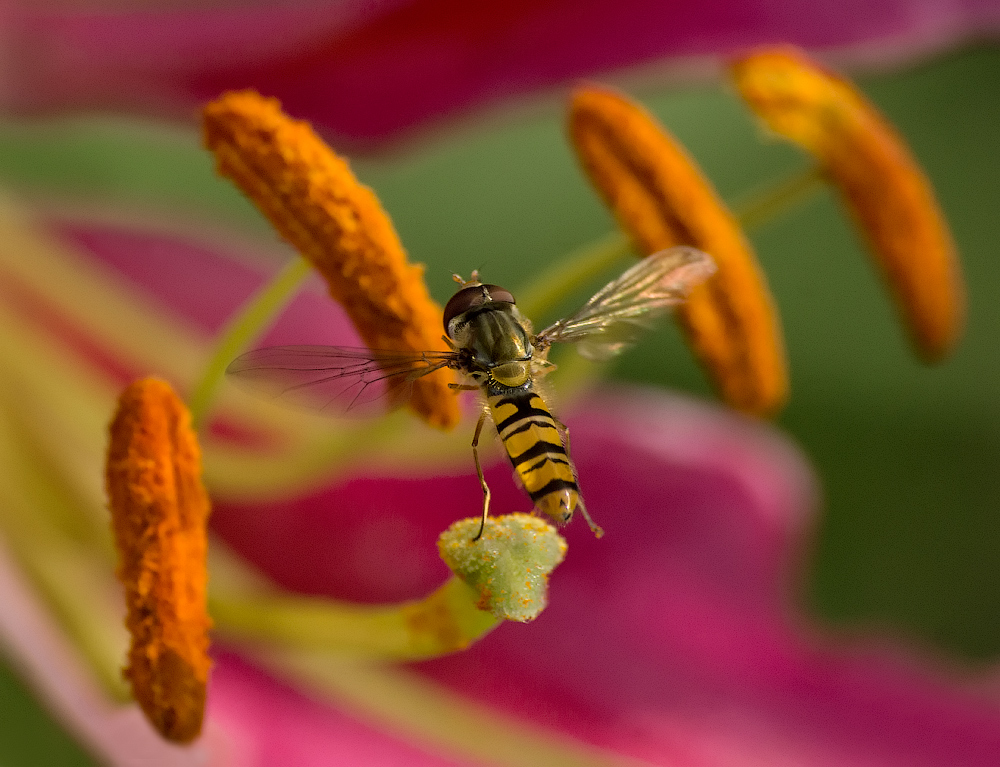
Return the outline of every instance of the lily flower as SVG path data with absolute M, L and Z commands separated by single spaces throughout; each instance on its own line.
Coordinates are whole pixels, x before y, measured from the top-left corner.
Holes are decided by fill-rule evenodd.
M 1000 709 L 987 686 L 993 673 L 970 677 L 880 639 L 833 640 L 806 624 L 789 608 L 789 597 L 817 502 L 817 483 L 804 458 L 777 430 L 706 404 L 652 390 L 593 388 L 568 403 L 563 415 L 574 436 L 574 455 L 590 503 L 614 522 L 614 533 L 599 541 L 568 531 L 569 555 L 559 538 L 548 538 L 541 573 L 534 564 L 484 568 L 477 557 L 447 556 L 469 541 L 463 526 L 450 543 L 437 536 L 456 519 L 456 510 L 479 508 L 479 486 L 468 466 L 468 434 L 445 434 L 402 414 L 353 425 L 257 407 L 232 390 L 213 396 L 218 359 L 262 329 L 263 317 L 292 301 L 260 343 L 302 341 L 360 345 L 371 328 L 327 273 L 329 291 L 345 303 L 342 311 L 312 289 L 289 298 L 303 272 L 288 269 L 270 284 L 215 240 L 105 220 L 34 219 L 13 201 L 0 206 L 0 358 L 9 374 L 0 399 L 5 464 L 11 469 L 2 486 L 9 512 L 0 518 L 16 566 L 0 570 L 2 592 L 19 609 L 0 612 L 0 627 L 12 654 L 97 758 L 113 764 L 990 764 L 1000 746 Z M 185 668 L 181 713 L 208 711 L 203 738 L 182 748 L 151 738 L 118 675 L 128 642 L 119 617 L 126 612 L 111 576 L 115 558 L 100 485 L 106 425 L 122 387 L 139 375 L 162 375 L 199 405 L 206 485 L 214 498 L 208 602 L 216 627 L 212 670 L 204 687 L 204 581 L 163 561 L 201 561 L 206 510 L 198 491 L 193 529 L 166 530 L 174 521 L 172 506 L 154 493 L 164 484 L 137 480 L 141 468 L 190 486 L 195 475 L 191 434 L 171 443 L 172 465 L 159 465 L 145 430 L 156 422 L 129 387 L 112 430 L 108 482 L 113 514 L 142 517 L 137 534 L 114 517 L 132 634 L 131 689 L 158 728 L 175 741 L 188 741 L 197 733 L 192 719 L 178 718 L 177 698 L 137 691 L 163 658 L 166 618 L 179 585 L 197 609 L 185 636 L 201 652 Z M 368 235 L 372 212 L 335 162 L 326 180 L 341 194 L 336 205 L 318 205 L 315 212 L 333 219 L 332 234 L 305 226 L 307 239 L 357 241 L 351 222 Z M 288 181 L 268 215 L 317 268 L 331 265 L 297 238 L 303 221 L 282 208 L 316 202 Z M 390 269 L 426 307 L 425 288 L 383 238 L 348 252 Z M 509 479 L 509 467 L 493 464 L 485 472 L 500 511 L 517 511 L 526 503 Z M 499 569 L 544 591 L 488 602 Z M 478 608 L 549 606 L 534 622 L 513 626 Z M 267 163 L 298 164 L 265 139 L 251 145 Z M 157 411 L 183 423 L 179 401 L 164 395 Z M 446 425 L 458 417 L 417 406 L 429 423 Z M 229 176 L 250 183 L 258 176 L 229 159 Z M 512 536 L 502 523 L 483 536 L 487 545 Z M 530 516 L 515 548 L 542 531 Z M 223 151 L 240 142 L 235 134 L 211 133 Z M 226 318 L 255 316 L 252 330 Z M 175 557 L 180 541 L 198 557 Z M 336 260 L 328 271 L 358 272 Z M 458 580 L 444 566 L 464 567 Z
M 320 764 L 330 761 L 462 763 L 858 764 L 988 764 L 1000 743 L 1000 708 L 949 671 L 872 641 L 838 642 L 823 638 L 789 613 L 786 598 L 817 496 L 812 472 L 794 446 L 768 427 L 660 391 L 593 392 L 565 414 L 575 440 L 574 454 L 592 504 L 614 521 L 614 535 L 571 538 L 569 556 L 552 578 L 548 610 L 529 626 L 499 626 L 461 652 L 403 664 L 389 634 L 348 639 L 339 605 L 389 604 L 420 599 L 446 578 L 433 542 L 460 509 L 478 506 L 478 487 L 468 469 L 453 469 L 468 438 L 440 434 L 412 421 L 390 422 L 375 444 L 333 432 L 315 421 L 256 409 L 224 392 L 204 437 L 207 482 L 215 498 L 213 530 L 243 561 L 222 557 L 212 564 L 218 637 L 207 695 L 208 736 L 185 751 L 153 747 L 139 735 L 109 738 L 113 717 L 84 716 L 77 707 L 67 718 L 109 762 L 136 763 L 141 752 L 165 764 L 210 759 L 233 765 Z M 123 383 L 144 367 L 193 388 L 209 340 L 242 298 L 232 287 L 254 279 L 208 245 L 102 223 L 62 223 L 57 240 L 10 204 L 5 213 L 4 310 L 11 318 L 4 348 L 14 391 L 31 393 L 7 401 L 12 466 L 21 467 L 11 493 L 28 513 L 4 518 L 16 555 L 61 613 L 62 620 L 110 687 L 125 644 L 101 634 L 117 607 L 98 575 L 110 576 L 97 477 L 103 453 L 102 426 Z M 304 293 L 268 333 L 267 344 L 320 327 L 333 343 L 357 339 L 344 314 L 313 293 Z M 500 465 L 486 471 L 500 510 L 515 510 L 524 502 Z M 96 583 L 87 591 L 65 571 L 67 548 Z M 398 456 L 419 457 L 418 443 L 438 467 L 423 477 Z M 86 700 L 67 691 L 79 673 L 51 683 L 53 698 Z M 195 291 L 205 274 L 216 274 L 219 291 Z M 46 663 L 18 644 L 21 662 Z M 47 486 L 30 481 L 41 471 L 57 480 Z M 142 262 L 122 257 L 138 249 Z M 312 466 L 288 466 L 305 456 Z M 68 509 L 88 510 L 80 521 Z
M 500 627 L 464 653 L 404 666 L 316 651 L 309 653 L 219 641 L 208 693 L 208 736 L 188 750 L 153 749 L 139 721 L 108 710 L 97 724 L 68 716 L 111 763 L 188 764 L 202 758 L 229 765 L 323 764 L 332 759 L 378 764 L 535 763 L 613 764 L 988 764 L 1000 745 L 1000 711 L 987 693 L 879 641 L 839 642 L 823 638 L 789 613 L 786 598 L 816 500 L 814 478 L 798 450 L 773 429 L 661 391 L 597 392 L 566 416 L 579 445 L 575 453 L 593 503 L 614 520 L 614 532 L 598 542 L 584 535 L 572 537 L 569 557 L 552 578 L 550 608 L 532 625 Z M 142 343 L 118 344 L 113 329 L 83 334 L 110 306 L 156 308 L 162 336 L 181 350 L 190 343 L 177 306 L 196 328 L 208 328 L 217 294 L 195 298 L 191 289 L 205 272 L 247 282 L 247 272 L 209 248 L 104 226 L 67 227 L 61 240 L 6 218 L 4 275 L 20 268 L 23 301 L 3 304 L 21 319 L 8 345 L 30 335 L 38 359 L 8 358 L 21 383 L 32 382 L 31 414 L 66 419 L 59 440 L 46 445 L 36 428 L 27 432 L 68 479 L 84 479 L 101 462 L 101 437 L 87 429 L 113 401 L 120 376 L 142 351 Z M 432 542 L 457 509 L 476 503 L 478 488 L 471 473 L 406 478 L 370 468 L 354 479 L 271 503 L 217 481 L 213 529 L 275 582 L 308 594 L 379 603 L 415 597 L 443 578 Z M 311 330 L 319 317 L 349 335 L 343 315 L 308 293 L 297 299 L 273 333 Z M 233 435 L 246 439 L 263 425 L 241 408 L 228 429 L 206 434 L 206 457 L 234 450 Z M 133 270 L 128 284 L 108 269 L 142 238 L 153 269 Z M 497 465 L 487 472 L 501 508 L 516 508 L 523 501 Z M 165 348 L 163 374 L 177 374 L 185 356 Z M 51 682 L 66 699 L 87 700 L 67 692 L 79 675 L 69 674 Z M 14 647 L 26 664 L 38 639 L 33 634 Z M 106 298 L 102 306 L 80 299 L 81 288 Z M 77 600 L 85 597 L 80 578 L 71 584 Z M 32 670 L 41 677 L 49 660 L 45 655 Z M 17 634 L 5 611 L 6 636 Z M 54 380 L 53 370 L 74 373 Z

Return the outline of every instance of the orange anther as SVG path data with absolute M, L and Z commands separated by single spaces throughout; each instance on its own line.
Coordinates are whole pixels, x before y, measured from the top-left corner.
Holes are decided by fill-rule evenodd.
M 209 499 L 201 481 L 200 451 L 186 408 L 166 382 L 151 378 L 132 383 L 122 395 L 111 428 L 106 470 L 106 483 L 116 547 L 119 553 L 118 577 L 124 583 L 127 610 L 126 625 L 132 637 L 125 674 L 135 697 L 150 722 L 168 740 L 184 743 L 195 739 L 201 731 L 210 661 L 208 655 L 210 621 L 206 606 L 206 526 L 210 508 Z
M 688 155 L 647 112 L 618 93 L 599 87 L 583 87 L 573 94 L 569 118 L 570 137 L 584 169 L 623 227 L 646 254 L 677 245 L 692 245 L 713 256 L 719 271 L 704 284 L 695 288 L 677 312 L 690 344 L 725 400 L 734 407 L 755 414 L 770 414 L 779 408 L 787 397 L 787 372 L 779 323 L 765 280 L 751 248 L 736 221 Z
M 371 349 L 401 351 L 446 350 L 441 341 L 441 308 L 433 302 L 423 280 L 423 266 L 410 264 L 393 226 L 372 190 L 357 181 L 345 160 L 336 155 L 305 122 L 286 117 L 275 99 L 265 98 L 252 91 L 228 92 L 204 108 L 205 145 L 216 155 L 218 173 L 231 179 L 261 209 L 281 235 L 323 274 L 333 298 L 345 308 L 360 336 Z M 415 380 L 409 405 L 430 424 L 447 429 L 459 420 L 458 402 L 448 387 L 453 375 L 446 369 Z
M 732 72 L 740 94 L 773 131 L 795 142 L 814 155 L 829 179 L 834 183 L 863 232 L 895 295 L 917 351 L 927 362 L 939 360 L 954 347 L 963 330 L 965 313 L 965 290 L 955 247 L 930 185 L 903 140 L 876 108 L 849 82 L 825 69 L 794 47 L 759 49 L 735 61 Z

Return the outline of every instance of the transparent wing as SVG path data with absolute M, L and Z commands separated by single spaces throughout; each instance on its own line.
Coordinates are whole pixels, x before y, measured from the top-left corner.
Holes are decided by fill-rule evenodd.
M 716 270 L 714 261 L 705 253 L 694 248 L 682 246 L 660 251 L 645 258 L 600 290 L 576 313 L 551 325 L 536 336 L 536 346 L 543 351 L 552 343 L 575 342 L 581 355 L 593 360 L 606 360 L 622 351 L 672 307 L 684 301 L 693 287 L 709 278 Z
M 454 364 L 457 356 L 452 352 L 413 352 L 377 351 L 364 348 L 321 346 L 285 346 L 259 349 L 241 355 L 227 367 L 227 375 L 235 382 L 251 392 L 307 409 L 343 414 L 353 411 L 357 414 L 364 414 L 376 403 L 400 404 L 408 398 L 410 386 L 414 380 L 437 370 Z

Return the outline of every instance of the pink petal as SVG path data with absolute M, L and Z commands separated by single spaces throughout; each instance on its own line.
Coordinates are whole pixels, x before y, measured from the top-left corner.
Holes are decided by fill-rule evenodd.
M 866 45 L 883 57 L 893 50 L 938 47 L 997 30 L 1000 6 L 995 0 L 932 0 L 879 2 L 801 3 L 790 0 L 667 4 L 654 0 L 520 0 L 479 5 L 458 0 L 390 0 L 377 3 L 356 2 L 227 8 L 120 11 L 36 10 L 29 6 L 7 11 L 8 77 L 0 97 L 10 110 L 39 112 L 72 107 L 124 109 L 176 114 L 188 121 L 194 105 L 230 88 L 253 87 L 282 99 L 289 110 L 357 143 L 380 140 L 466 109 L 585 77 L 672 57 L 712 56 L 763 43 L 787 42 L 815 48 L 842 48 Z
M 798 453 L 772 430 L 716 409 L 659 393 L 630 392 L 593 398 L 568 417 L 587 505 L 608 534 L 597 542 L 580 522 L 567 529 L 571 553 L 552 578 L 550 607 L 533 625 L 504 626 L 464 653 L 418 665 L 422 673 L 483 704 L 656 765 L 990 765 L 1000 751 L 1000 704 L 964 689 L 957 676 L 874 640 L 838 643 L 824 640 L 789 616 L 788 598 L 813 496 L 812 477 Z M 434 536 L 449 520 L 478 510 L 479 486 L 471 469 L 465 477 L 418 480 L 363 478 L 298 501 L 262 508 L 217 504 L 214 523 L 225 539 L 288 587 L 377 602 L 424 593 L 445 578 L 432 550 Z M 488 473 L 498 512 L 527 508 L 527 500 L 512 484 L 508 466 L 496 466 Z
M 567 529 L 571 556 L 553 575 L 549 610 L 530 626 L 504 626 L 463 654 L 418 665 L 421 673 L 481 703 L 656 765 L 989 765 L 1000 751 L 1000 705 L 962 684 L 959 675 L 876 640 L 832 643 L 790 615 L 789 598 L 814 496 L 812 476 L 800 455 L 774 431 L 738 416 L 661 393 L 628 391 L 597 396 L 565 414 L 589 510 L 608 532 L 597 542 L 579 521 Z M 395 600 L 424 594 L 448 576 L 434 551 L 435 535 L 457 517 L 477 514 L 482 497 L 470 462 L 463 476 L 416 479 L 361 477 L 300 499 L 263 507 L 217 502 L 213 523 L 223 537 L 280 582 L 294 589 L 367 601 Z M 245 763 L 268 764 L 275 753 L 336 754 L 342 740 L 347 752 L 375 764 L 433 759 L 332 710 L 310 702 L 224 654 L 212 688 L 212 711 L 245 748 Z M 207 329 L 222 319 L 208 304 L 220 297 L 236 305 L 239 291 L 198 292 L 187 282 L 192 264 L 220 282 L 239 278 L 238 262 L 173 240 L 121 231 L 67 228 L 62 231 L 169 306 L 180 306 Z M 497 513 L 528 508 L 527 498 L 512 484 L 510 467 L 500 462 L 487 471 Z M 136 253 L 148 252 L 156 267 L 130 262 Z M 980 688 L 997 681 L 993 671 L 975 680 Z M 310 331 L 300 316 L 290 331 Z
M 754 598 L 774 602 L 790 539 L 806 519 L 810 483 L 808 471 L 795 452 L 771 434 L 710 409 L 660 395 L 646 411 L 640 399 L 602 400 L 585 417 L 569 417 L 575 456 L 589 510 L 609 533 L 600 541 L 594 540 L 581 521 L 568 529 L 573 562 L 599 568 L 598 580 L 604 580 L 603 570 L 615 571 L 618 555 L 656 570 L 671 562 L 678 568 L 703 572 L 722 589 L 739 589 Z M 448 575 L 434 548 L 437 535 L 455 519 L 480 513 L 482 498 L 470 455 L 467 475 L 420 479 L 360 478 L 296 499 L 259 506 L 231 504 L 220 498 L 213 513 L 213 526 L 224 538 L 290 589 L 364 601 L 393 601 L 423 595 Z M 514 484 L 510 466 L 504 461 L 486 469 L 495 514 L 529 510 L 531 501 Z M 641 504 L 621 508 L 623 498 L 641 498 Z M 665 451 L 665 458 L 648 458 L 649 450 Z M 393 569 L 376 566 L 379 561 L 395 562 Z
M 985 765 L 995 763 L 1000 743 L 1000 704 L 963 691 L 956 677 L 915 662 L 875 641 L 840 644 L 819 638 L 788 615 L 789 579 L 810 497 L 802 468 L 788 448 L 750 426 L 657 396 L 591 402 L 573 430 L 580 470 L 590 503 L 609 532 L 604 541 L 571 541 L 571 555 L 553 577 L 550 609 L 520 634 L 505 626 L 463 655 L 423 664 L 424 672 L 476 699 L 529 718 L 539 718 L 586 741 L 659 763 L 703 765 Z M 635 505 L 659 510 L 642 518 Z M 621 461 L 604 470 L 601 465 L 612 455 Z

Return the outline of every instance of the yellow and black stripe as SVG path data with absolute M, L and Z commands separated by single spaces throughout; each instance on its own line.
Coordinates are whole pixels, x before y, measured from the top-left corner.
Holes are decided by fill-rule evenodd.
M 487 401 L 496 427 L 517 475 L 538 510 L 548 515 L 560 524 L 569 521 L 579 501 L 579 491 L 573 466 L 564 446 L 554 419 L 541 397 L 530 390 L 488 396 Z

